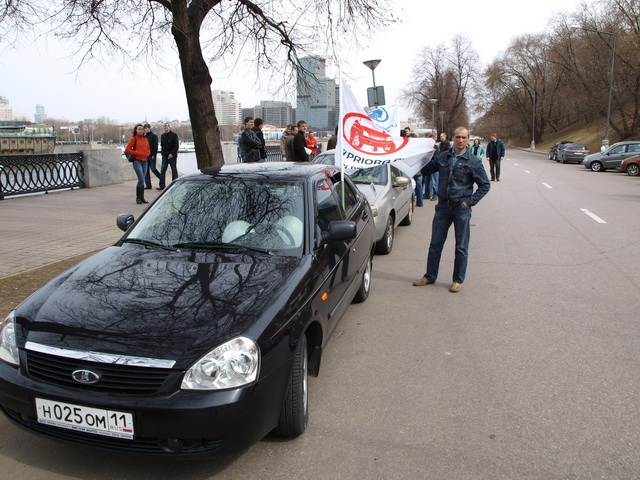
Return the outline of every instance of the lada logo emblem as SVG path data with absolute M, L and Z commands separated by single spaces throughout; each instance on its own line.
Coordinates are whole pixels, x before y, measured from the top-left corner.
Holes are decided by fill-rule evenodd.
M 76 382 L 87 385 L 96 383 L 100 381 L 100 375 L 90 370 L 80 369 L 72 372 L 72 377 Z

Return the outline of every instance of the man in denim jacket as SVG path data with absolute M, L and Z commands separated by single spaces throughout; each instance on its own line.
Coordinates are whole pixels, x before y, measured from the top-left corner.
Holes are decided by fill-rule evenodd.
M 432 159 L 424 169 L 428 173 L 439 172 L 438 199 L 432 225 L 432 233 L 427 262 L 426 274 L 412 285 L 421 286 L 435 283 L 438 274 L 441 255 L 448 231 L 453 222 L 455 232 L 455 256 L 453 278 L 450 291 L 456 293 L 460 291 L 465 278 L 468 259 L 468 250 L 470 235 L 471 208 L 479 202 L 490 190 L 490 183 L 481 160 L 472 155 L 468 149 L 469 133 L 465 127 L 457 127 L 454 136 L 454 147 Z M 479 187 L 473 192 L 474 182 Z

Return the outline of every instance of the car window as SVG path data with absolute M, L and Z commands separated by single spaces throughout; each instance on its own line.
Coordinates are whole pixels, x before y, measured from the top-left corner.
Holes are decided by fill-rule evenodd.
M 335 189 L 339 199 L 339 201 L 342 205 L 346 218 L 350 218 L 354 208 L 358 203 L 358 194 L 347 178 L 342 182 L 341 179 L 340 174 L 336 174 L 332 179 L 334 181 Z
M 332 221 L 343 220 L 342 212 L 338 203 L 338 199 L 334 193 L 332 182 L 328 179 L 323 179 L 316 184 L 316 223 L 322 231 L 328 230 L 329 224 Z
M 627 147 L 627 152 L 640 152 L 640 143 L 636 144 L 636 143 L 632 144 L 628 144 Z
M 626 146 L 624 145 L 619 145 L 611 148 L 611 149 L 609 152 L 609 154 L 619 154 L 624 152 Z
M 330 165 L 334 165 L 335 163 L 335 158 L 333 153 L 329 153 L 331 154 L 322 154 L 315 157 L 314 162 L 315 163 Z
M 378 165 L 380 166 L 359 169 L 350 174 L 351 182 L 358 184 L 369 184 L 386 185 L 388 182 L 388 174 L 386 165 Z
M 219 244 L 233 244 L 276 251 L 282 251 L 302 248 L 304 231 L 304 202 L 303 184 L 265 181 L 250 181 L 239 178 L 229 178 L 224 180 L 207 182 L 199 181 L 177 183 L 153 204 L 129 234 L 127 238 L 135 238 L 169 246 L 192 244 L 210 245 Z

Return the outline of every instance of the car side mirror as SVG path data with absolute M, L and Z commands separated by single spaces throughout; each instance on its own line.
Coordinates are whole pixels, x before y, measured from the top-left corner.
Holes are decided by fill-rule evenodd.
M 397 177 L 396 177 L 393 183 L 394 188 L 395 187 L 403 187 L 408 185 L 411 184 L 411 179 L 407 177 L 403 176 L 399 176 Z
M 116 224 L 122 231 L 126 232 L 133 224 L 135 220 L 135 219 L 133 215 L 128 213 L 117 215 Z
M 352 221 L 333 221 L 329 223 L 328 230 L 322 232 L 322 243 L 328 243 L 351 240 L 355 238 L 357 234 L 356 222 Z

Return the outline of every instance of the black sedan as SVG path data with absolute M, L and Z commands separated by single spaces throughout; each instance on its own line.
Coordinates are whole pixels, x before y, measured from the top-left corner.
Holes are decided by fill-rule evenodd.
M 243 164 L 209 169 L 178 179 L 153 202 L 136 223 L 130 214 L 119 215 L 117 223 L 127 233 L 115 244 L 66 271 L 21 303 L 0 325 L 0 405 L 7 418 L 33 432 L 72 443 L 131 452 L 181 454 L 241 451 L 271 432 L 288 437 L 303 434 L 308 420 L 307 374 L 317 375 L 324 347 L 351 302 L 366 300 L 370 290 L 374 236 L 373 217 L 369 204 L 347 177 L 343 180 L 333 166 L 310 164 L 277 163 L 273 164 Z

